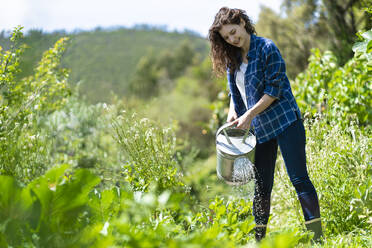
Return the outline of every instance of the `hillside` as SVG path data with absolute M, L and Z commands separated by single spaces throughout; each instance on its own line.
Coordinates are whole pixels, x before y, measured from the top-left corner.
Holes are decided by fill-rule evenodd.
M 199 58 L 203 58 L 207 55 L 208 51 L 207 43 L 205 39 L 194 34 L 190 33 L 166 32 L 166 31 L 146 26 L 140 26 L 132 29 L 125 28 L 105 29 L 97 28 L 92 31 L 83 31 L 68 33 L 62 31 L 58 31 L 51 33 L 46 33 L 39 30 L 35 30 L 28 32 L 25 36 L 24 41 L 29 47 L 26 51 L 21 62 L 20 68 L 22 71 L 18 77 L 24 77 L 32 74 L 32 69 L 40 59 L 43 51 L 47 50 L 50 47 L 61 37 L 66 36 L 70 38 L 70 42 L 62 59 L 62 66 L 71 70 L 70 78 L 69 82 L 74 85 L 81 80 L 82 84 L 80 88 L 83 95 L 87 97 L 87 101 L 93 103 L 101 101 L 105 101 L 109 102 L 111 97 L 110 92 L 114 92 L 119 96 L 123 96 L 127 94 L 128 88 L 128 83 L 134 72 L 135 68 L 141 57 L 152 53 L 155 57 L 165 52 L 170 53 L 182 43 L 187 43 L 196 53 L 200 54 Z M 0 36 L 0 45 L 7 48 L 7 39 L 2 32 Z

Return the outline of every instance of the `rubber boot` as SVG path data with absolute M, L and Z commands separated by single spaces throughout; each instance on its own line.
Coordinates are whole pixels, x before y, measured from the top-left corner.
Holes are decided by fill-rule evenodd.
M 306 225 L 307 230 L 313 232 L 314 234 L 312 241 L 315 242 L 320 242 L 323 235 L 321 224 L 321 220 L 322 219 L 319 218 L 315 219 L 308 221 L 305 222 L 305 227 Z
M 256 225 L 254 228 L 255 234 L 255 238 L 257 242 L 261 241 L 266 235 L 266 225 Z

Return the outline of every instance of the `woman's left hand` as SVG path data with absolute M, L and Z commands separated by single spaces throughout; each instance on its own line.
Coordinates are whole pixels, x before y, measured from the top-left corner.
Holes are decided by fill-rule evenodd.
M 240 129 L 249 129 L 252 121 L 254 117 L 254 115 L 248 110 L 247 112 L 240 117 L 238 119 L 234 120 L 234 124 L 238 125 L 236 127 Z

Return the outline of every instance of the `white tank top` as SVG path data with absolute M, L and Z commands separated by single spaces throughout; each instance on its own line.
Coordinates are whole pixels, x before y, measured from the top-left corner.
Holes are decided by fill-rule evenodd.
M 247 69 L 248 64 L 243 62 L 242 62 L 238 71 L 237 70 L 236 79 L 236 84 L 241 95 L 243 101 L 247 109 L 248 109 L 246 97 L 244 78 L 245 80 L 245 73 Z

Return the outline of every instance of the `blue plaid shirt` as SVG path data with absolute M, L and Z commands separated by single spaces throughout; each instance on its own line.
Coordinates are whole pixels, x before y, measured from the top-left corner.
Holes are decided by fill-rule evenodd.
M 236 113 L 239 117 L 244 114 L 247 110 L 243 101 L 246 101 L 248 108 L 252 108 L 261 98 L 265 93 L 277 99 L 270 106 L 255 117 L 252 122 L 258 143 L 263 143 L 275 137 L 287 128 L 291 123 L 300 118 L 301 114 L 291 90 L 290 84 L 286 74 L 285 63 L 277 47 L 271 40 L 251 34 L 250 47 L 247 57 L 248 59 L 248 64 L 244 79 L 246 99 L 242 99 L 241 95 L 235 83 L 236 72 L 231 72 L 228 68 L 227 73 L 227 77 L 231 95 L 235 108 Z

